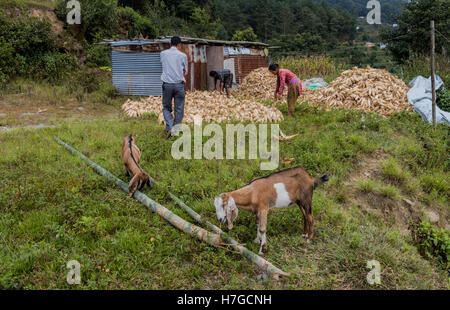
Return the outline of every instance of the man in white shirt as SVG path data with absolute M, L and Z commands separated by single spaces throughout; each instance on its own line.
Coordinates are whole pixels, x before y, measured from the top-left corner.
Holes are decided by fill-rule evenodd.
M 167 138 L 170 138 L 174 133 L 174 129 L 177 129 L 177 125 L 181 125 L 184 114 L 185 92 L 185 76 L 188 70 L 188 63 L 186 54 L 180 51 L 181 45 L 181 40 L 178 36 L 171 37 L 171 48 L 162 52 L 160 56 L 163 72 L 161 78 L 163 83 L 162 88 L 163 95 L 162 97 L 163 111 L 166 127 Z M 175 121 L 172 117 L 172 97 L 174 100 L 174 111 Z

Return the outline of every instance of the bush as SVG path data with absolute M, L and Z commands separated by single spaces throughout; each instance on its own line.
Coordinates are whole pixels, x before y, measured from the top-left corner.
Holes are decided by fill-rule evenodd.
M 436 103 L 439 108 L 445 111 L 450 112 L 450 92 L 449 90 L 443 91 L 444 90 L 439 90 L 437 93 L 437 101 Z M 450 85 L 448 86 L 449 88 L 450 86 Z
M 118 29 L 117 8 L 117 0 L 104 0 L 100 1 L 84 0 L 78 0 L 81 5 L 81 13 L 82 25 L 74 25 L 70 27 L 75 29 L 80 38 L 86 39 L 87 42 L 92 43 L 97 38 L 111 38 L 116 34 Z M 67 0 L 58 0 L 58 1 L 55 7 L 55 12 L 57 16 L 61 21 L 66 22 L 66 17 L 70 9 L 66 8 Z
M 423 188 L 427 193 L 430 193 L 435 190 L 438 193 L 444 196 L 449 196 L 450 194 L 450 185 L 448 181 L 446 173 L 441 171 L 436 171 L 436 172 L 424 174 L 421 178 L 421 180 Z
M 150 19 L 142 16 L 131 8 L 129 7 L 119 7 L 117 10 L 117 14 L 119 18 L 120 22 L 120 27 L 126 30 L 128 34 L 128 38 L 132 39 L 141 35 L 147 38 L 156 38 L 158 35 L 157 29 Z
M 33 17 L 26 17 L 18 19 L 13 19 L 7 16 L 0 11 L 0 53 L 1 57 L 0 62 L 0 80 L 4 83 L 14 76 L 20 75 L 28 77 L 48 79 L 54 81 L 58 80 L 66 73 L 74 69 L 77 63 L 75 58 L 67 54 L 59 52 L 53 43 L 54 39 L 51 34 L 51 28 L 49 20 L 43 20 Z
M 73 75 L 69 84 L 71 89 L 69 90 L 72 92 L 76 92 L 78 89 L 84 93 L 91 93 L 99 90 L 102 79 L 102 72 L 95 68 L 83 68 L 80 70 L 76 71 Z
M 403 184 L 407 182 L 411 177 L 409 171 L 402 167 L 400 165 L 396 159 L 394 158 L 389 158 L 389 159 L 385 161 L 381 164 L 382 170 L 382 174 L 388 179 L 395 182 Z
M 3 38 L 0 38 L 0 56 L 1 54 L 0 61 L 0 82 L 2 86 L 9 80 L 10 76 L 14 75 L 16 71 L 16 60 L 14 56 L 14 50 L 11 44 L 7 42 L 4 41 Z
M 77 67 L 77 58 L 68 54 L 58 53 L 48 53 L 37 58 L 35 64 L 30 72 L 32 73 L 32 76 L 39 78 L 46 79 L 52 82 L 56 82 L 60 80 L 65 76 L 70 73 L 74 72 Z
M 91 64 L 98 67 L 107 67 L 111 66 L 111 63 L 109 47 L 104 45 L 95 45 L 93 44 L 88 46 L 86 50 L 87 54 L 87 62 L 89 66 Z
M 413 224 L 411 228 L 413 239 L 416 243 L 421 254 L 423 256 L 428 259 L 436 259 L 443 269 L 448 272 L 450 271 L 450 266 L 449 262 L 450 254 L 450 232 L 444 229 L 440 229 L 434 226 L 427 222 L 422 221 L 418 223 Z
M 252 27 L 250 27 L 244 30 L 238 31 L 237 30 L 234 34 L 232 38 L 233 41 L 255 41 L 257 40 L 257 36 L 254 32 Z

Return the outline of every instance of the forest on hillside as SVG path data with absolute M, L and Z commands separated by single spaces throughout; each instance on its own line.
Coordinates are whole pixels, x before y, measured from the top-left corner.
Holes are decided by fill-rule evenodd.
M 389 23 L 391 24 L 396 22 L 399 15 L 402 13 L 403 3 L 407 2 L 407 0 L 379 0 L 381 7 L 381 23 Z M 340 7 L 346 10 L 355 16 L 366 16 L 368 11 L 367 6 L 368 0 L 325 0 L 332 5 Z M 314 0 L 318 2 L 322 2 L 324 0 Z
M 129 6 L 142 14 L 150 16 L 163 15 L 165 21 L 154 21 L 160 23 L 158 31 L 161 36 L 175 32 L 193 36 L 230 40 L 237 32 L 252 28 L 254 35 L 248 32 L 242 39 L 251 39 L 268 42 L 282 35 L 308 34 L 309 40 L 322 40 L 326 41 L 345 40 L 354 37 L 354 16 L 339 7 L 334 7 L 325 2 L 320 3 L 310 0 L 231 0 L 227 1 L 217 0 L 198 0 L 166 1 L 156 0 L 150 1 L 128 0 L 118 0 L 119 6 Z
M 66 0 L 59 0 L 51 4 L 51 10 L 71 35 L 65 37 L 75 39 L 81 54 L 72 53 L 69 43 L 53 37 L 51 23 L 22 13 L 14 6 L 22 6 L 22 0 L 9 0 L 0 4 L 0 82 L 15 76 L 33 76 L 58 80 L 60 75 L 79 64 L 85 64 L 93 66 L 110 66 L 108 48 L 95 44 L 106 39 L 129 39 L 142 38 L 153 39 L 158 37 L 175 35 L 227 40 L 262 41 L 278 48 L 270 50 L 272 57 L 325 54 L 330 55 L 348 64 L 360 66 L 369 64 L 389 69 L 392 65 L 391 55 L 399 62 L 407 61 L 411 56 L 426 54 L 429 50 L 429 27 L 431 18 L 436 19 L 436 51 L 443 54 L 450 49 L 449 42 L 450 17 L 448 7 L 448 0 L 434 0 L 431 7 L 428 0 L 414 0 L 401 6 L 401 0 L 391 2 L 390 7 L 382 0 L 382 17 L 389 13 L 389 7 L 394 11 L 403 6 L 402 12 L 397 19 L 398 27 L 386 25 L 369 25 L 352 10 L 361 6 L 361 0 L 324 1 L 312 0 L 114 0 L 79 0 L 83 14 L 82 25 L 66 25 L 66 19 L 68 12 Z M 375 48 L 369 51 L 364 46 L 364 41 L 387 42 L 390 55 Z

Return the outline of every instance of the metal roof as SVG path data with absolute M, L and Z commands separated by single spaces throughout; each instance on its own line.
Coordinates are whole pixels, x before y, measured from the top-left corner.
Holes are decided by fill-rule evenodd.
M 220 40 L 206 39 L 200 38 L 184 37 L 180 37 L 183 43 L 200 43 L 208 45 L 220 45 L 239 46 L 243 46 L 245 47 L 250 46 L 269 47 L 269 45 L 261 42 L 241 41 L 232 41 Z M 167 36 L 169 37 L 160 37 L 158 40 L 162 42 L 170 42 L 171 36 Z
M 122 40 L 124 41 L 113 41 L 103 43 L 105 44 L 109 44 L 109 45 L 114 47 L 121 46 L 138 45 L 157 44 L 158 44 L 158 42 L 145 40 L 136 40 L 128 41 Z
M 264 43 L 259 42 L 239 41 L 233 41 L 217 40 L 197 38 L 185 37 L 180 37 L 183 43 L 198 43 L 208 45 L 222 45 L 240 47 L 254 47 L 265 48 L 270 46 Z M 161 37 L 154 40 L 128 40 L 112 41 L 106 40 L 98 44 L 105 45 L 109 45 L 114 47 L 118 46 L 141 45 L 153 44 L 166 43 L 170 43 L 171 37 Z

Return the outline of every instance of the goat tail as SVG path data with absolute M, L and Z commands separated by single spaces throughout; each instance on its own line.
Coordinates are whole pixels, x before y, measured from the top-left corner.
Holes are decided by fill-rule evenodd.
M 323 183 L 327 182 L 329 179 L 328 175 L 325 175 L 320 178 L 315 178 L 314 183 L 314 188 Z

